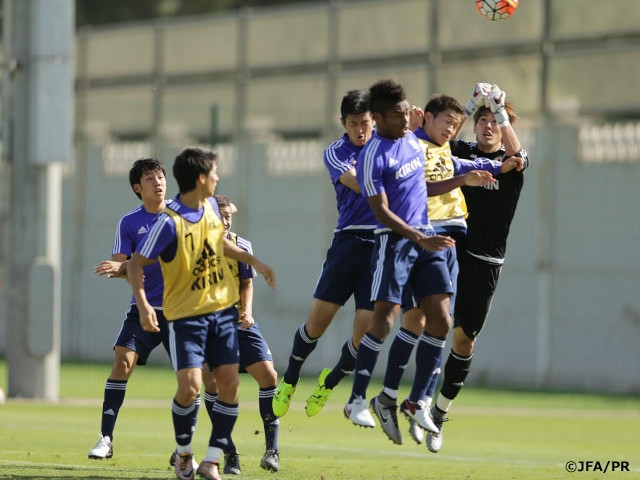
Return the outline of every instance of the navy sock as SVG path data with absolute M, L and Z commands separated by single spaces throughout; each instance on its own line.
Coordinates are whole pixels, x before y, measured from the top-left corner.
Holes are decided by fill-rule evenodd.
M 426 395 L 427 389 L 439 365 L 440 365 L 446 339 L 442 338 L 433 337 L 425 333 L 420 336 L 416 353 L 416 372 L 411 392 L 408 399 L 413 402 L 424 399 Z
M 102 436 L 109 436 L 112 442 L 113 440 L 113 433 L 119 410 L 123 403 L 126 394 L 127 380 L 114 380 L 108 379 L 105 386 L 102 410 L 101 432 Z
M 442 360 L 440 357 L 440 361 L 427 387 L 426 393 L 426 397 L 433 398 L 438 381 L 441 371 L 441 366 Z
M 279 420 L 273 412 L 272 401 L 278 386 L 273 386 L 259 389 L 259 409 L 263 424 L 265 435 L 265 441 L 266 449 L 278 450 L 278 442 Z
M 223 402 L 218 399 L 213 406 L 212 415 L 213 420 L 211 434 L 209 441 L 209 446 L 222 449 L 226 453 L 236 452 L 236 448 L 233 442 L 231 434 L 238 416 L 238 404 L 228 404 Z
M 193 436 L 195 422 L 194 417 L 196 417 L 198 409 L 196 407 L 195 402 L 187 407 L 182 406 L 175 401 L 174 398 L 172 405 L 172 414 L 174 429 L 176 444 L 178 445 L 185 446 L 190 444 Z
M 213 424 L 213 415 L 212 413 L 214 404 L 217 399 L 218 395 L 217 393 L 210 393 L 205 390 L 204 394 L 205 408 L 210 419 Z
M 327 376 L 325 379 L 325 387 L 332 390 L 344 377 L 354 372 L 357 354 L 357 349 L 353 343 L 353 339 L 351 336 L 343 345 L 340 358 L 338 362 Z
M 388 360 L 383 384 L 385 392 L 392 398 L 397 398 L 397 392 L 403 375 L 406 370 L 408 364 L 414 347 L 418 339 L 416 335 L 404 328 L 400 328 L 397 333 L 393 341 L 389 351 Z
M 300 375 L 301 368 L 309 354 L 311 354 L 316 347 L 318 338 L 310 338 L 304 325 L 303 325 L 295 332 L 292 350 L 289 360 L 288 366 L 283 376 L 284 382 L 294 385 L 297 385 Z
M 349 403 L 358 396 L 366 399 L 366 391 L 371 379 L 372 374 L 376 364 L 379 353 L 382 347 L 382 342 L 367 332 L 361 341 L 356 361 L 354 380 L 352 391 Z

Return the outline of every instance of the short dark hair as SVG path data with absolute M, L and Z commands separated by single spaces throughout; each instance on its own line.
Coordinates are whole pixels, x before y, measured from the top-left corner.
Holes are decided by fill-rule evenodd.
M 129 181 L 132 189 L 135 184 L 139 184 L 144 173 L 150 171 L 161 172 L 166 178 L 166 168 L 164 164 L 158 160 L 153 158 L 141 158 L 134 162 L 129 172 Z M 139 199 L 142 199 L 141 194 L 134 190 L 134 192 Z
M 229 197 L 225 195 L 221 194 L 215 194 L 214 197 L 216 201 L 218 206 L 220 209 L 229 207 L 230 209 L 231 203 Z
M 430 112 L 434 117 L 443 112 L 448 110 L 452 110 L 460 115 L 464 115 L 464 108 L 456 98 L 443 94 L 434 94 L 427 103 L 424 109 L 424 113 Z
M 365 113 L 369 111 L 369 93 L 366 89 L 349 90 L 344 96 L 341 103 L 341 118 L 345 121 L 348 115 L 357 115 Z
M 515 124 L 515 123 L 519 117 L 518 114 L 513 105 L 509 100 L 505 100 L 505 107 L 509 120 L 510 124 Z M 488 107 L 482 106 L 474 113 L 473 118 L 474 122 L 474 126 L 477 124 L 480 117 L 489 113 L 492 113 Z
M 378 113 L 383 114 L 391 109 L 397 104 L 406 101 L 406 94 L 403 86 L 390 79 L 385 79 L 375 83 L 369 88 L 370 102 L 370 111 L 373 113 Z
M 196 182 L 200 174 L 208 175 L 218 161 L 218 153 L 209 150 L 197 147 L 187 147 L 180 152 L 175 158 L 173 166 L 173 174 L 177 182 L 180 194 L 187 193 L 196 189 Z

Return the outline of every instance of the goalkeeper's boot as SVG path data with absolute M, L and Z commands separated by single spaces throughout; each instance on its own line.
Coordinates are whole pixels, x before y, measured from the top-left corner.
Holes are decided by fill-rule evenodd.
M 447 421 L 446 413 L 440 412 L 434 405 L 431 409 L 431 414 L 433 418 L 434 424 L 438 427 L 440 431 L 436 434 L 431 432 L 427 432 L 426 441 L 426 446 L 430 452 L 437 453 L 441 450 L 443 441 L 443 423 Z
M 424 429 L 418 425 L 419 424 L 409 417 L 409 430 L 410 435 L 419 446 L 424 440 Z

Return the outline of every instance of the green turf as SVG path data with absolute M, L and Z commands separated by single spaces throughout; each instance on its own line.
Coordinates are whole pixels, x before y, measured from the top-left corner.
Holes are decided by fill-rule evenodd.
M 314 388 L 313 379 L 304 379 L 298 387 L 291 410 L 281 421 L 280 431 L 281 471 L 275 474 L 266 473 L 257 466 L 264 449 L 262 426 L 257 409 L 257 386 L 250 377 L 242 375 L 240 415 L 233 434 L 241 455 L 243 474 L 239 479 L 317 480 L 352 479 L 453 479 L 457 480 L 638 478 L 640 474 L 640 401 L 637 397 L 515 391 L 465 388 L 450 413 L 452 420 L 445 424 L 443 450 L 438 454 L 430 454 L 424 445 L 415 445 L 407 433 L 407 422 L 401 417 L 400 424 L 405 437 L 404 446 L 393 445 L 379 429 L 359 429 L 343 418 L 341 411 L 351 383 L 346 380 L 335 390 L 327 406 L 317 417 L 307 418 L 304 412 L 304 401 Z M 176 386 L 172 372 L 165 367 L 144 367 L 134 373 L 119 417 L 115 434 L 113 459 L 104 461 L 87 460 L 87 452 L 95 443 L 99 432 L 101 396 L 110 365 L 65 365 L 61 374 L 62 402 L 58 405 L 11 399 L 0 410 L 0 478 L 25 479 L 54 478 L 167 479 L 176 478 L 167 464 L 174 446 L 169 402 Z M 585 472 L 570 474 L 565 471 L 565 463 L 571 461 L 628 461 L 631 472 Z M 195 458 L 202 458 L 208 438 L 209 421 L 202 410 L 194 441 Z M 6 386 L 6 370 L 0 361 L 0 384 Z M 379 383 L 373 382 L 370 394 L 378 392 Z M 403 385 L 401 395 L 407 394 L 408 386 Z

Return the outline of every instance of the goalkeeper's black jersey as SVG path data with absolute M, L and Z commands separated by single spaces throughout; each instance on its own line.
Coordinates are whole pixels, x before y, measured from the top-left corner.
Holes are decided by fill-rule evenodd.
M 529 163 L 526 151 L 522 149 L 515 155 L 524 159 L 525 167 L 521 172 L 514 170 L 500 174 L 496 177 L 497 181 L 488 187 L 462 187 L 469 214 L 467 220 L 467 236 L 458 240 L 457 248 L 496 263 L 501 263 L 505 255 L 507 239 L 524 181 L 523 173 Z M 466 159 L 474 159 L 480 157 L 502 160 L 505 154 L 504 146 L 499 151 L 489 154 L 477 150 L 477 143 L 457 140 L 451 142 L 452 155 Z

